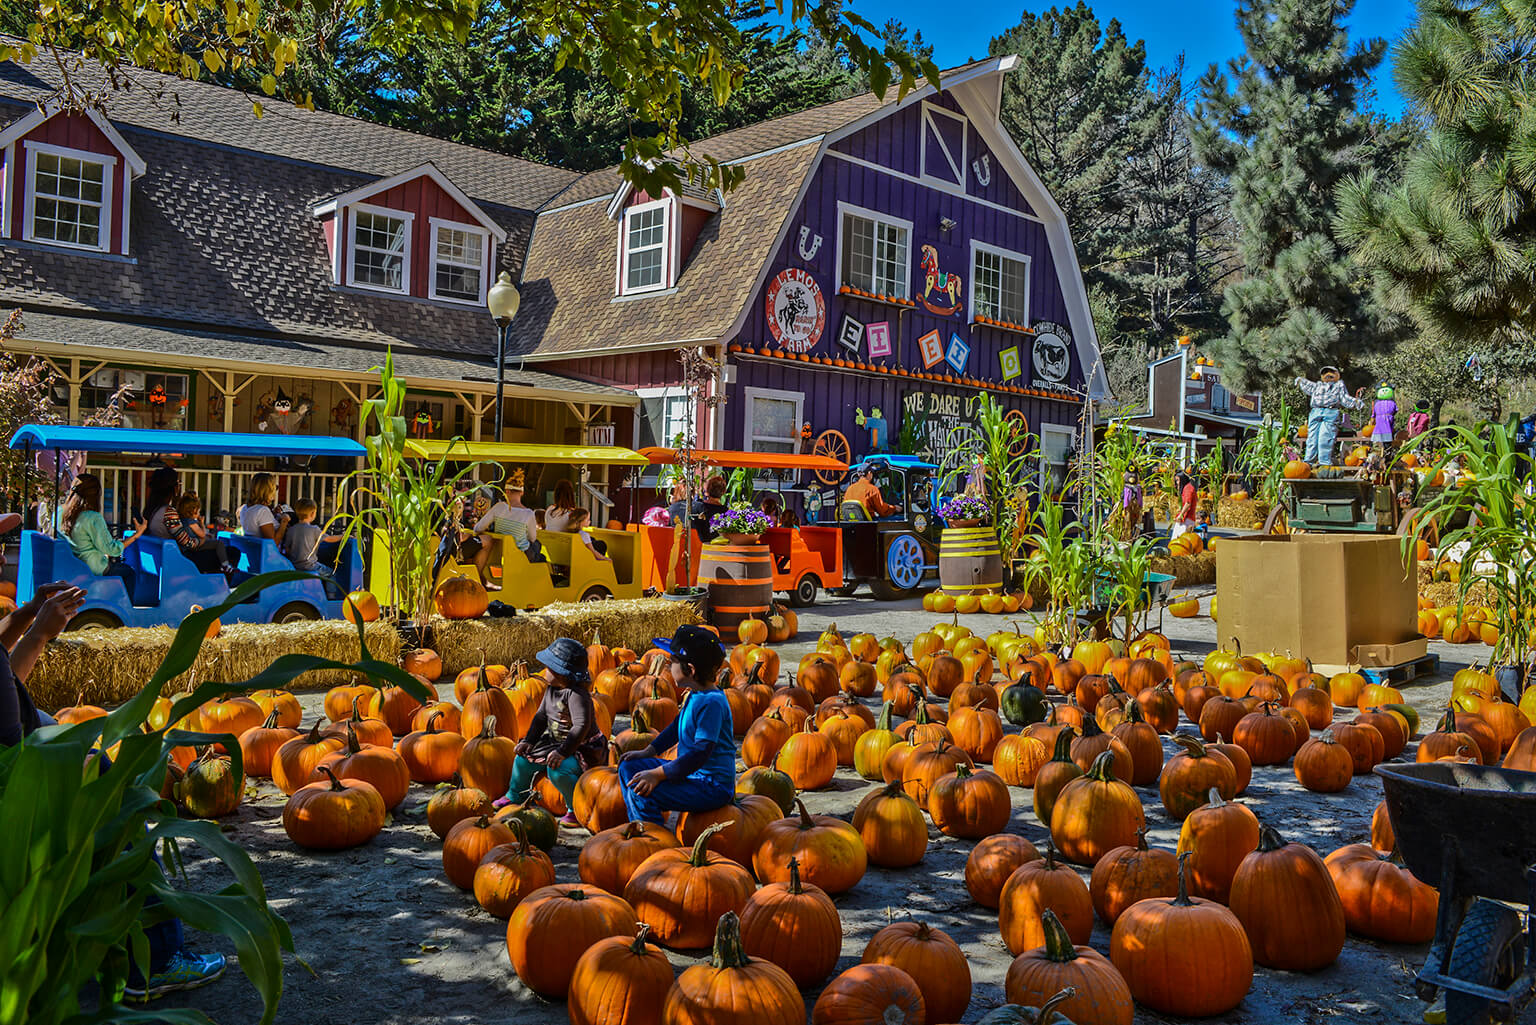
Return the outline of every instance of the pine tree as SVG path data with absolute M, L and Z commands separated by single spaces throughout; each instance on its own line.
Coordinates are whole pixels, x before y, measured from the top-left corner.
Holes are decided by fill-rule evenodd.
M 1410 313 L 1432 358 L 1409 361 L 1405 367 L 1427 387 L 1464 387 L 1471 383 L 1461 367 L 1474 354 L 1483 367 L 1530 373 L 1536 366 L 1536 104 L 1536 82 L 1532 82 L 1530 42 L 1536 34 L 1536 5 L 1530 0 L 1504 0 L 1465 4 L 1442 0 L 1420 0 L 1418 21 L 1396 49 L 1395 75 L 1405 96 L 1428 123 L 1428 133 L 1406 155 L 1399 179 L 1389 184 L 1379 174 L 1365 173 L 1341 186 L 1338 231 L 1363 264 L 1373 269 L 1385 301 Z
M 1278 382 L 1330 363 L 1346 369 L 1389 347 L 1400 335 L 1399 322 L 1375 302 L 1364 274 L 1348 258 L 1334 237 L 1335 187 L 1340 181 L 1390 158 L 1397 135 L 1359 107 L 1371 73 L 1383 59 L 1386 43 L 1376 38 L 1351 47 L 1343 24 L 1355 0 L 1240 0 L 1236 17 L 1247 55 L 1227 63 L 1231 80 L 1214 65 L 1201 80 L 1194 137 L 1196 157 L 1229 180 L 1244 274 L 1224 290 L 1225 335 L 1207 344 L 1237 387 Z

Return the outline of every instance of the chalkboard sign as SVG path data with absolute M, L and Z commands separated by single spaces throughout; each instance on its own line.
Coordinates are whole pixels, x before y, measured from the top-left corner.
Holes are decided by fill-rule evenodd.
M 902 400 L 903 434 L 914 438 L 912 455 L 936 465 L 943 465 L 945 458 L 961 435 L 957 432 L 959 428 L 975 429 L 981 395 L 917 391 L 907 393 Z

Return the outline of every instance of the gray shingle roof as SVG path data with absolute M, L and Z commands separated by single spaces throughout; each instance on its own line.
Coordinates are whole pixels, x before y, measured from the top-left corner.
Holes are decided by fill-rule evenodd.
M 25 350 L 27 342 L 52 342 L 87 348 L 124 349 L 161 355 L 182 361 L 201 358 L 259 365 L 276 365 L 322 371 L 366 374 L 383 360 L 382 351 L 310 340 L 242 335 L 31 311 L 24 311 L 24 325 L 12 347 Z M 493 362 L 396 347 L 393 351 L 397 372 L 406 377 L 449 383 L 494 381 Z M 634 402 L 634 396 L 621 390 L 542 371 L 508 368 L 507 384 L 621 402 Z

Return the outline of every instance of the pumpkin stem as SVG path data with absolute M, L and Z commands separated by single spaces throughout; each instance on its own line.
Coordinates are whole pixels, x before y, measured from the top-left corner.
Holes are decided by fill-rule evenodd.
M 278 712 L 274 709 L 267 717 L 263 724 L 263 728 L 268 729 L 275 729 L 278 725 Z
M 479 735 L 478 739 L 486 740 L 490 739 L 496 735 L 495 730 L 497 717 L 493 714 L 487 716 L 483 722 L 481 731 Z
M 1436 726 L 1435 732 L 1448 733 L 1456 732 L 1455 715 L 1454 706 L 1448 704 L 1444 714 Z
M 1189 734 L 1176 733 L 1171 738 L 1175 743 L 1184 748 L 1187 755 L 1192 758 L 1204 758 L 1207 753 L 1205 744 L 1199 739 Z
M 329 780 L 333 791 L 343 791 L 347 789 L 338 778 L 333 771 L 330 765 L 326 764 L 318 767 Z
M 1071 743 L 1074 738 L 1074 732 L 1069 728 L 1060 730 L 1056 738 L 1052 761 L 1072 762 L 1070 753 Z
M 893 711 L 893 702 L 888 700 L 883 703 L 876 722 L 876 729 L 883 731 L 890 731 Z
M 643 709 L 636 708 L 631 715 L 631 731 L 636 734 L 642 734 L 650 732 L 648 720 Z
M 359 721 L 363 718 L 359 704 L 361 696 L 353 696 L 351 707 L 352 711 L 351 718 L 355 721 Z
M 1048 836 L 1045 841 L 1046 848 L 1045 859 L 1045 866 L 1048 871 L 1055 871 L 1057 867 L 1056 856 L 1056 852 L 1052 838 Z
M 1146 839 L 1148 828 L 1144 825 L 1137 829 L 1137 840 L 1136 845 L 1138 851 L 1148 851 L 1149 849 Z
M 794 802 L 799 811 L 801 818 L 800 830 L 808 830 L 814 827 L 813 821 L 801 798 L 797 796 L 794 798 Z
M 321 733 L 321 726 L 324 721 L 323 719 L 318 719 L 307 735 L 306 740 L 306 744 L 317 744 L 322 740 Z
M 1261 823 L 1259 844 L 1257 850 L 1263 853 L 1270 853 L 1286 845 L 1285 841 L 1274 827 Z
M 695 842 L 688 862 L 695 868 L 702 867 L 706 864 L 708 843 L 715 836 L 734 823 L 728 822 L 719 822 L 711 825 L 701 832 Z
M 1187 877 L 1188 873 L 1187 862 L 1193 851 L 1186 851 L 1177 855 L 1179 864 L 1178 879 L 1178 893 L 1170 905 L 1182 907 L 1192 906 L 1193 902 L 1189 897 L 1188 892 Z
M 505 823 L 514 834 L 519 845 L 520 853 L 524 856 L 528 856 L 530 852 L 526 829 L 522 821 L 515 817 L 510 817 Z
M 1036 1021 L 1044 1024 L 1059 1016 L 1055 1013 L 1055 1007 L 1064 1002 L 1075 998 L 1078 992 L 1075 987 L 1068 986 L 1051 997 L 1037 1011 Z
M 578 886 L 567 891 L 565 895 L 570 899 L 578 901 L 583 901 L 587 899 L 584 889 Z
M 1096 757 L 1086 776 L 1098 782 L 1105 783 L 1116 781 L 1113 771 L 1113 763 L 1116 755 L 1112 749 L 1107 749 Z
M 1228 803 L 1222 797 L 1218 787 L 1212 786 L 1208 792 L 1208 806 L 1219 809 Z
M 927 709 L 927 700 L 919 693 L 916 699 L 916 710 L 914 716 L 914 722 L 921 726 L 931 722 Z M 913 690 L 917 690 L 914 685 Z
M 799 870 L 799 862 L 797 858 L 791 857 L 788 864 L 790 878 L 787 887 L 787 892 L 793 895 L 800 895 L 804 893 Z
M 1045 941 L 1044 946 L 1047 959 L 1058 964 L 1066 964 L 1075 960 L 1077 956 L 1072 939 L 1056 914 L 1051 909 L 1045 909 L 1041 917 Z M 1037 1020 L 1042 1021 L 1047 1020 L 1043 1017 Z
M 361 748 L 356 732 L 349 721 L 346 725 L 346 749 L 349 756 L 357 754 Z
M 1125 709 L 1126 722 L 1146 722 L 1139 701 L 1132 700 L 1128 702 Z
M 743 948 L 741 939 L 739 918 L 734 911 L 727 911 L 719 920 L 710 965 L 716 969 L 738 968 L 745 967 L 752 963 Z
M 637 933 L 635 939 L 629 947 L 630 951 L 639 956 L 646 955 L 647 937 L 650 931 L 650 926 L 642 921 L 638 926 Z
M 425 732 L 431 734 L 438 732 L 437 721 L 443 717 L 443 711 L 434 711 L 429 714 Z

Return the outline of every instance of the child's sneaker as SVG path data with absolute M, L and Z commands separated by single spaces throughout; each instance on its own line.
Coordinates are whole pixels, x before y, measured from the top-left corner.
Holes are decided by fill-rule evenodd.
M 194 989 L 212 983 L 221 977 L 226 967 L 225 957 L 220 954 L 195 955 L 178 950 L 164 970 L 151 976 L 146 986 L 136 986 L 130 982 L 125 989 L 125 997 L 136 1000 L 150 1000 L 172 992 Z

